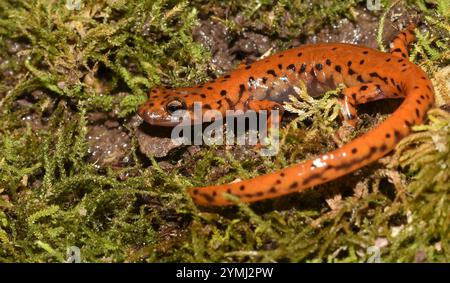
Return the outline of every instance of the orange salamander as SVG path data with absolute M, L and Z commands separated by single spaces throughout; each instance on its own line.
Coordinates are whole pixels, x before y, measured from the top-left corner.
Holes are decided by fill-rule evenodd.
M 395 37 L 388 54 L 369 48 L 348 44 L 328 44 L 306 45 L 275 54 L 250 64 L 240 66 L 229 74 L 198 86 L 183 88 L 154 88 L 149 93 L 149 99 L 139 108 L 138 113 L 146 122 L 157 125 L 172 126 L 178 122 L 170 113 L 182 109 L 193 113 L 193 102 L 201 102 L 203 113 L 210 109 L 219 110 L 224 116 L 226 110 L 256 111 L 278 109 L 283 110 L 282 102 L 288 100 L 288 94 L 292 94 L 292 86 L 301 79 L 307 87 L 308 94 L 314 96 L 330 89 L 334 89 L 340 84 L 344 84 L 346 88 L 342 90 L 339 98 L 343 118 L 351 124 L 355 122 L 357 105 L 380 99 L 405 97 L 403 102 L 394 113 L 377 127 L 338 149 L 321 155 L 316 158 L 258 177 L 229 184 L 189 188 L 189 193 L 197 205 L 221 206 L 233 204 L 224 193 L 234 195 L 244 202 L 254 202 L 304 190 L 317 185 L 330 181 L 354 171 L 380 158 L 390 152 L 400 140 L 411 132 L 411 127 L 422 122 L 427 111 L 434 103 L 433 87 L 426 74 L 417 66 L 409 62 L 407 47 L 415 38 L 413 24 Z

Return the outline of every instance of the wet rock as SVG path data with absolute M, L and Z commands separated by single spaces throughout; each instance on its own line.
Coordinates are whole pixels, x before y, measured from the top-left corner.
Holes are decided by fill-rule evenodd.
M 144 123 L 138 128 L 136 132 L 136 136 L 138 141 L 140 151 L 147 156 L 152 156 L 157 158 L 164 157 L 173 149 L 180 146 L 174 143 L 170 137 L 170 135 L 172 128 L 168 127 L 161 127 L 151 126 Z
M 249 59 L 255 60 L 257 56 L 258 57 L 265 53 L 265 52 L 271 48 L 272 43 L 268 37 L 264 35 L 259 34 L 252 32 L 244 32 L 242 37 L 236 41 L 234 45 L 231 49 L 232 52 L 238 52 L 244 55 L 244 57 L 254 57 Z
M 370 12 L 365 8 L 357 11 L 355 22 L 353 22 L 345 18 L 340 20 L 334 25 L 331 27 L 327 27 L 323 29 L 315 35 L 307 38 L 307 44 L 314 44 L 322 42 L 335 42 L 364 45 L 373 48 L 377 48 L 376 41 L 376 36 L 379 19 L 379 17 Z
M 104 125 L 94 125 L 92 126 L 88 126 L 88 130 L 87 139 L 89 144 L 88 155 L 88 162 L 95 163 L 98 167 L 111 166 L 119 166 L 132 162 L 128 156 L 131 148 L 130 138 L 123 128 L 124 127 L 110 128 Z
M 203 20 L 205 21 L 200 21 L 199 25 L 193 30 L 193 34 L 194 40 L 210 51 L 212 55 L 211 65 L 211 69 L 220 73 L 222 73 L 232 69 L 233 65 L 232 62 L 234 57 L 229 50 L 229 46 L 232 40 L 232 38 L 227 29 L 222 23 L 216 21 L 210 20 Z

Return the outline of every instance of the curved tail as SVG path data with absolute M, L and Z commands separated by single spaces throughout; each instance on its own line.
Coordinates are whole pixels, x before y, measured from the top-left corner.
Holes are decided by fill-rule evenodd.
M 422 122 L 428 109 L 434 104 L 434 96 L 431 82 L 420 68 L 411 64 L 409 71 L 401 76 L 405 99 L 398 109 L 387 119 L 376 128 L 340 148 L 317 157 L 272 173 L 235 183 L 213 186 L 189 188 L 189 193 L 198 205 L 211 205 L 220 206 L 234 204 L 228 199 L 227 194 L 234 195 L 244 202 L 254 202 L 304 190 L 316 185 L 322 184 L 352 172 L 380 158 L 391 151 L 400 140 L 411 132 L 411 127 Z M 407 58 L 407 46 L 414 38 L 413 30 L 414 26 L 410 27 L 398 35 L 391 48 L 392 56 Z

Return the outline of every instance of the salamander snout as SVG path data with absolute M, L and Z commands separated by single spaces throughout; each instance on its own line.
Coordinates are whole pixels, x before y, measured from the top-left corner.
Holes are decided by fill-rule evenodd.
M 187 108 L 186 103 L 183 98 L 179 97 L 175 97 L 167 94 L 165 89 L 162 94 L 165 96 L 160 95 L 161 89 L 154 89 L 150 94 L 148 100 L 143 104 L 139 108 L 137 113 L 144 121 L 148 123 L 153 125 L 166 126 L 173 126 L 177 125 L 182 121 L 185 114 Z

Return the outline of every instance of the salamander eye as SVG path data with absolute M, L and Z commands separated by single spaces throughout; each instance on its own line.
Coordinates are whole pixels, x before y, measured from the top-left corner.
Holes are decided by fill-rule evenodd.
M 179 110 L 185 110 L 187 109 L 186 104 L 185 102 L 177 100 L 174 100 L 170 102 L 166 105 L 166 110 L 171 114 L 176 111 Z

